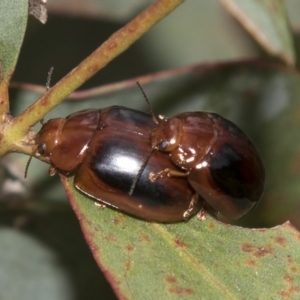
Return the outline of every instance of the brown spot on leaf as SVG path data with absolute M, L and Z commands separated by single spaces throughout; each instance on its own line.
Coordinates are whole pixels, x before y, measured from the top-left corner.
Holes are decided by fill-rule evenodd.
M 165 279 L 166 283 L 170 286 L 168 290 L 169 290 L 170 294 L 183 295 L 190 295 L 194 294 L 194 292 L 191 288 L 185 287 L 180 287 L 178 283 L 178 281 L 176 277 L 172 275 L 168 275 Z
M 190 288 L 173 287 L 172 287 L 169 290 L 169 291 L 171 294 L 182 295 L 190 295 L 194 294 L 193 290 Z
M 268 246 L 264 247 L 258 247 L 255 252 L 254 255 L 259 258 L 262 257 L 266 256 L 267 255 L 272 254 L 273 250 L 271 247 L 272 246 Z
M 150 243 L 151 241 L 151 239 L 149 235 L 142 233 L 141 232 L 139 239 L 141 242 L 145 242 Z
M 113 220 L 113 224 L 115 225 L 119 225 L 123 223 L 123 218 L 122 220 L 121 216 L 116 216 L 118 217 L 114 217 Z
M 263 228 L 261 229 L 257 229 L 256 232 L 263 233 L 267 232 L 267 229 Z M 272 199 L 273 199 L 273 198 L 272 197 Z
M 295 285 L 294 279 L 290 276 L 289 275 L 285 275 L 283 278 L 285 282 L 286 282 L 288 286 L 286 290 L 282 290 L 280 293 L 281 297 L 284 299 L 289 299 L 293 297 L 296 293 L 299 293 L 299 288 L 296 286 Z
M 212 222 L 211 221 L 208 225 L 209 229 L 213 230 L 215 228 L 215 224 Z
M 283 278 L 285 281 L 290 282 L 293 280 L 291 276 L 287 275 L 286 274 Z
M 127 273 L 130 269 L 132 264 L 131 260 L 127 260 L 125 263 L 125 269 Z
M 287 243 L 286 239 L 284 238 L 286 237 L 281 236 L 277 236 L 274 238 L 276 243 L 277 243 L 283 247 L 285 247 Z
M 185 294 L 190 295 L 194 293 L 192 289 L 190 288 L 185 288 L 184 290 Z
M 116 242 L 117 240 L 117 239 L 113 234 L 109 234 L 106 236 L 106 240 L 112 242 Z
M 128 252 L 132 252 L 134 249 L 134 248 L 132 244 L 128 244 L 127 243 L 126 248 Z
M 177 280 L 175 276 L 170 275 L 166 277 L 166 282 L 172 284 L 178 283 L 177 282 Z
M 290 266 L 290 271 L 293 273 L 298 273 L 298 268 L 296 266 L 292 266 L 291 268 Z
M 262 247 L 258 247 L 253 245 L 249 243 L 243 243 L 242 246 L 242 250 L 243 252 L 252 253 L 255 257 L 260 258 L 273 253 L 273 250 L 271 246 L 269 245 L 264 246 Z
M 250 266 L 248 267 L 252 267 L 256 266 L 256 261 L 252 260 L 247 260 L 246 263 L 246 265 Z
M 254 246 L 251 244 L 247 243 L 243 243 L 242 246 L 242 251 L 245 252 L 252 252 L 252 250 Z
M 287 257 L 287 261 L 289 265 L 289 269 L 291 273 L 297 273 L 299 272 L 297 264 L 295 264 L 293 259 L 292 259 L 289 254 Z
M 186 245 L 183 240 L 179 239 L 175 239 L 174 241 L 176 245 L 177 246 L 182 248 L 187 246 Z

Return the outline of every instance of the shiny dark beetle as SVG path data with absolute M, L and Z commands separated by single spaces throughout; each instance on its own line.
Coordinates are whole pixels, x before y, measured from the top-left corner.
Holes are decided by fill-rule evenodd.
M 184 113 L 171 118 L 162 118 L 155 123 L 150 115 L 134 110 L 122 107 L 115 106 L 100 110 L 92 109 L 72 114 L 66 118 L 53 119 L 44 124 L 36 139 L 37 147 L 36 154 L 48 159 L 52 169 L 67 175 L 71 173 L 75 174 L 74 183 L 76 188 L 85 194 L 106 204 L 143 219 L 161 222 L 174 222 L 189 218 L 199 211 L 205 200 L 205 205 L 227 217 L 236 219 L 247 213 L 258 203 L 263 191 L 265 174 L 261 157 L 250 139 L 231 122 L 215 114 L 202 112 Z

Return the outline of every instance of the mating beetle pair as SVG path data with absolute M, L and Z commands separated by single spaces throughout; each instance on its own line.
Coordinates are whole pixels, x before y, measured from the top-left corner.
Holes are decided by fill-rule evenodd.
M 119 106 L 113 106 L 103 109 L 91 109 L 72 114 L 66 118 L 53 119 L 44 124 L 36 138 L 37 147 L 36 154 L 45 158 L 54 170 L 66 175 L 74 173 L 74 185 L 80 191 L 90 197 L 141 219 L 159 222 L 174 222 L 186 219 L 198 212 L 203 205 L 203 200 L 207 207 L 229 218 L 237 219 L 253 209 L 263 193 L 265 174 L 263 163 L 259 152 L 249 138 L 235 125 L 217 114 L 202 112 L 183 113 L 170 118 L 162 118 L 156 121 L 150 114 Z

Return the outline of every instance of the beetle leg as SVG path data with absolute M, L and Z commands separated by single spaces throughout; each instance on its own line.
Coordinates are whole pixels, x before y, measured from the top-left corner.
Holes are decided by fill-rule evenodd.
M 198 211 L 197 218 L 198 220 L 202 221 L 206 219 L 206 211 L 204 207 L 204 205 L 199 212 Z
M 50 166 L 49 169 L 49 174 L 50 176 L 54 176 L 56 172 L 56 169 L 52 166 Z
M 167 168 L 157 173 L 152 172 L 151 171 L 149 175 L 149 179 L 152 183 L 153 182 L 160 178 L 165 177 L 187 177 L 189 174 L 189 172 L 181 172 L 176 170 L 172 170 L 172 169 Z
M 99 202 L 94 202 L 94 205 L 100 208 L 101 209 L 102 209 L 106 208 L 106 204 Z
M 199 211 L 199 203 L 200 201 L 199 196 L 198 194 L 194 194 L 189 205 L 189 207 L 183 214 L 183 218 L 184 220 L 188 220 L 191 216 L 195 214 L 195 210 Z

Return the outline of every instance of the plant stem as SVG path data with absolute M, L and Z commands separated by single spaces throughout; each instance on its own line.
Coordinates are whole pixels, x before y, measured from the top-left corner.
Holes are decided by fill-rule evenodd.
M 6 118 L 6 114 L 8 113 L 9 109 L 9 105 L 8 88 L 7 84 L 3 79 L 0 84 L 0 115 Z M 2 117 L 1 123 L 3 124 L 3 119 Z

